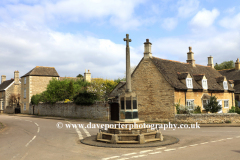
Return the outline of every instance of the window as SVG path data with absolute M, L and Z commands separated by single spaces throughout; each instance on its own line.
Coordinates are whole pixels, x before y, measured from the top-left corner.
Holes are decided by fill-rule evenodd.
M 228 90 L 228 88 L 227 81 L 223 81 L 223 86 L 224 90 Z
M 228 108 L 229 106 L 229 100 L 224 100 L 224 108 Z
M 204 100 L 203 101 L 203 108 L 204 110 L 206 105 L 207 107 L 207 104 L 211 101 L 208 99 Z
M 203 89 L 208 89 L 207 80 L 205 79 L 202 80 L 202 85 Z
M 26 89 L 24 89 L 24 98 L 26 98 Z
M 26 103 L 24 103 L 24 110 L 26 110 Z
M 192 78 L 186 78 L 186 82 L 187 88 L 193 88 L 192 82 Z
M 26 84 L 26 77 L 24 77 L 24 84 Z
M 193 110 L 194 108 L 194 100 L 187 100 L 187 105 L 189 108 L 189 110 Z

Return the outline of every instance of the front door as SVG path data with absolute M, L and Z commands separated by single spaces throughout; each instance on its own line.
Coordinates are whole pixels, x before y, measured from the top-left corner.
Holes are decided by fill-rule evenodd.
M 219 103 L 217 104 L 221 105 L 221 110 L 217 113 L 222 113 L 222 100 L 218 100 Z
M 119 118 L 119 104 L 117 103 L 112 103 L 110 104 L 111 108 L 110 106 L 111 110 L 111 120 L 117 120 L 118 122 Z

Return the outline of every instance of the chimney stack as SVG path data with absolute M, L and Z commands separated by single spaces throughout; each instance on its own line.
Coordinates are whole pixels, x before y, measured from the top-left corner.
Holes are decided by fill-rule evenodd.
M 84 77 L 84 81 L 91 82 L 91 74 L 89 69 L 87 73 L 87 70 L 85 69 Z
M 238 57 L 235 63 L 235 70 L 240 70 L 240 64 L 239 59 Z
M 19 71 L 15 71 L 14 74 L 14 81 L 15 85 L 19 85 Z
M 213 57 L 211 56 L 209 57 L 208 58 L 208 62 L 207 66 L 209 66 L 213 68 L 214 68 L 213 59 Z
M 6 82 L 6 75 L 2 75 L 1 78 L 1 82 L 2 84 L 5 80 Z
M 149 42 L 149 39 L 146 39 L 146 42 L 144 44 L 144 58 L 152 58 L 151 47 L 152 43 Z
M 195 66 L 194 53 L 192 52 L 192 48 L 190 45 L 189 49 L 189 53 L 188 51 L 187 56 L 188 60 L 187 58 L 187 63 L 190 63 L 194 68 Z

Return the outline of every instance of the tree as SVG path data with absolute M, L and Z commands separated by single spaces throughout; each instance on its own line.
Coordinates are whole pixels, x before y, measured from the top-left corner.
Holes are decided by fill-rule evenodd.
M 83 75 L 81 74 L 79 74 L 75 77 L 82 78 L 83 78 Z
M 19 105 L 20 101 L 20 94 L 18 94 L 12 93 L 9 98 L 8 101 L 10 106 L 13 106 L 15 103 L 18 107 L 20 104 Z
M 210 97 L 210 101 L 205 107 L 206 112 L 210 112 L 209 111 L 212 113 L 215 113 L 220 111 L 222 108 L 218 101 L 217 102 L 217 98 L 215 96 L 211 96 L 213 97 Z
M 216 70 L 230 69 L 231 69 L 235 68 L 234 63 L 234 61 L 232 60 L 230 61 L 225 61 L 220 64 L 218 64 L 216 63 L 214 67 Z

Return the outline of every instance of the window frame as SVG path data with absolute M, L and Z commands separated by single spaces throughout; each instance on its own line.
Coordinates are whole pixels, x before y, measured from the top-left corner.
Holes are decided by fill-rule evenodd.
M 223 86 L 224 90 L 228 90 L 228 86 L 227 81 L 223 81 Z
M 26 88 L 24 88 L 24 97 L 26 100 Z
M 203 101 L 207 101 L 206 102 L 207 105 L 210 101 L 210 99 L 203 99 L 202 102 L 202 107 L 205 111 L 205 109 Z
M 189 108 L 189 110 L 194 110 L 194 99 L 188 99 L 187 98 L 186 103 Z M 190 102 L 191 103 L 192 101 L 192 107 L 191 109 L 188 102 Z
M 202 87 L 203 87 L 203 89 L 207 90 L 208 89 L 208 83 L 207 83 L 207 79 L 202 79 Z M 204 83 L 204 82 L 206 82 Z M 204 85 L 204 84 L 206 84 Z M 206 85 L 206 86 L 205 86 Z
M 24 103 L 24 108 L 23 108 L 25 112 L 26 110 L 26 103 Z
M 193 85 L 192 78 L 186 78 L 186 84 L 187 88 L 192 89 L 193 89 Z
M 223 100 L 224 102 L 224 108 L 225 108 L 229 108 L 229 104 L 229 100 Z M 226 107 L 225 106 L 225 102 L 227 102 L 228 104 L 228 106 Z

